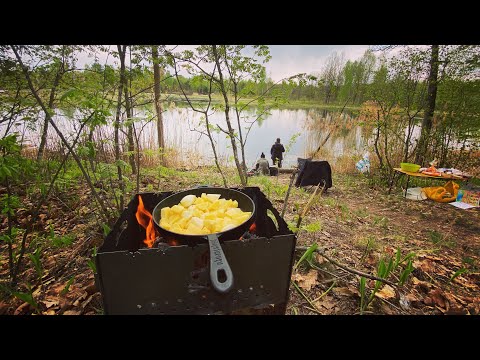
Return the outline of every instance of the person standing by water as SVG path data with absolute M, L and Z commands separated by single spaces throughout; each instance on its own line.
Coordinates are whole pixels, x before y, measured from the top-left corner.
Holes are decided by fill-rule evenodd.
M 280 138 L 277 138 L 275 143 L 272 145 L 271 150 L 271 155 L 274 166 L 276 163 L 280 169 L 282 167 L 283 153 L 285 150 L 284 146 L 280 143 Z
M 267 176 L 270 175 L 269 164 L 268 160 L 265 157 L 264 153 L 262 152 L 259 160 L 257 161 L 256 166 L 256 175 L 263 175 Z

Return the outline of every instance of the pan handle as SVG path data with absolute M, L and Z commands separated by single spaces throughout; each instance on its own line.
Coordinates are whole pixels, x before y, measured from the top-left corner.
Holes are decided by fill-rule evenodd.
M 210 253 L 210 278 L 213 286 L 218 292 L 224 293 L 230 290 L 233 285 L 233 274 L 219 242 L 217 234 L 207 235 L 209 245 Z M 221 282 L 219 278 L 222 274 L 226 281 Z

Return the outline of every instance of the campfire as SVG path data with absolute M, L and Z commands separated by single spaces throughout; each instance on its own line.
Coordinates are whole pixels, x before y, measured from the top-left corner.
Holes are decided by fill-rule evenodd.
M 285 314 L 288 298 L 291 272 L 296 238 L 278 212 L 258 187 L 246 187 L 238 190 L 249 196 L 255 203 L 254 221 L 248 230 L 230 234 L 228 239 L 219 239 L 234 276 L 234 283 L 232 289 L 225 293 L 219 293 L 211 286 L 209 274 L 209 253 L 208 242 L 185 243 L 173 238 L 163 238 L 156 229 L 152 216 L 154 207 L 173 192 L 137 194 L 129 203 L 100 248 L 96 257 L 97 270 L 96 283 L 102 292 L 105 314 L 233 314 L 239 311 L 252 311 L 263 313 Z M 271 211 L 277 219 L 276 224 L 267 214 L 267 210 Z
M 143 242 L 148 248 L 157 247 L 161 243 L 166 243 L 171 246 L 178 246 L 179 242 L 174 239 L 166 240 L 159 236 L 157 231 L 154 226 L 153 218 L 151 212 L 146 209 L 143 202 L 141 195 L 138 195 L 138 205 L 137 210 L 135 215 L 138 223 L 140 225 L 144 228 L 146 232 L 146 236 Z
M 151 213 L 145 209 L 143 201 L 140 194 L 138 197 L 138 202 L 139 202 L 136 214 L 136 218 L 138 222 L 146 231 L 146 237 L 143 241 L 147 246 L 147 247 L 151 249 L 157 237 L 157 233 L 155 229 L 153 219 Z

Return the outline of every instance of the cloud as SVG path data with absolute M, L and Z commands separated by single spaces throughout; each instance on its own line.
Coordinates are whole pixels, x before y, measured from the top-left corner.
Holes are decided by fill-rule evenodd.
M 345 60 L 355 60 L 361 57 L 369 47 L 368 45 L 269 45 L 272 58 L 266 65 L 267 75 L 275 81 L 300 73 L 307 73 L 320 72 L 328 56 L 334 52 L 343 53 Z M 95 58 L 86 52 L 83 52 L 78 55 L 77 67 L 83 68 L 85 64 L 92 63 Z M 112 65 L 118 62 L 112 55 L 108 56 L 105 52 L 100 52 L 95 55 L 101 64 L 107 63 Z M 195 45 L 179 45 L 174 51 L 192 50 L 197 46 Z M 116 50 L 116 45 L 110 45 L 110 50 Z M 169 49 L 175 46 L 168 46 Z M 128 56 L 127 58 L 127 65 L 128 67 Z
M 266 66 L 268 76 L 277 81 L 285 77 L 291 76 L 298 73 L 307 73 L 320 72 L 328 57 L 334 52 L 343 53 L 345 60 L 355 60 L 361 57 L 369 47 L 368 45 L 272 45 L 270 48 L 272 59 Z

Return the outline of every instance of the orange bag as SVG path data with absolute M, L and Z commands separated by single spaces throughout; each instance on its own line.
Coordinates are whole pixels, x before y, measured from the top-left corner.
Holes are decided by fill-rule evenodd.
M 448 181 L 444 186 L 430 187 L 423 188 L 425 193 L 428 198 L 438 202 L 450 202 L 455 201 L 458 193 L 459 185 L 452 181 Z

